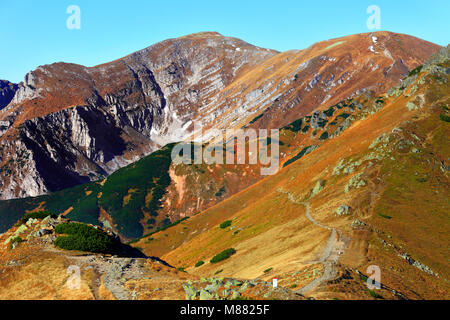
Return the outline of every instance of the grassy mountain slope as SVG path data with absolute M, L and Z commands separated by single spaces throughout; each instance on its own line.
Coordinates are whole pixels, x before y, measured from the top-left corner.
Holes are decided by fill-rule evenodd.
M 449 233 L 448 215 L 450 211 L 448 165 L 449 158 L 448 139 L 450 128 L 447 120 L 449 101 L 449 66 L 448 48 L 421 69 L 410 73 L 398 86 L 382 96 L 368 99 L 363 95 L 354 100 L 363 107 L 354 115 L 344 116 L 353 120 L 337 135 L 330 131 L 327 139 L 321 141 L 319 147 L 288 165 L 276 175 L 267 178 L 198 215 L 173 227 L 143 239 L 135 244 L 149 254 L 158 254 L 174 265 L 185 267 L 190 273 L 206 275 L 218 272 L 222 275 L 251 278 L 269 278 L 278 275 L 281 285 L 302 287 L 309 280 L 318 279 L 318 285 L 307 288 L 310 295 L 327 298 L 367 298 L 373 295 L 364 285 L 368 265 L 380 266 L 384 288 L 381 294 L 388 298 L 448 298 L 448 253 Z M 211 258 L 227 248 L 236 248 L 236 255 L 218 264 L 207 263 Z M 309 135 L 302 140 L 303 145 L 290 155 L 296 157 L 306 147 L 317 141 L 324 131 L 319 129 L 315 136 Z M 301 135 L 300 121 L 291 125 L 286 135 Z M 232 220 L 232 225 L 224 229 L 218 226 L 226 220 Z M 199 261 L 207 262 L 199 267 L 193 266 Z M 334 127 L 333 118 L 326 126 Z
M 259 165 L 246 166 L 225 164 L 221 165 L 209 165 L 205 164 L 193 165 L 176 165 L 171 163 L 170 154 L 173 144 L 133 164 L 119 170 L 103 181 L 88 183 L 40 197 L 0 201 L 0 223 L 5 231 L 20 217 L 26 212 L 43 209 L 58 213 L 65 213 L 69 218 L 83 222 L 102 225 L 118 233 L 128 239 L 134 239 L 184 218 L 201 212 L 262 179 Z M 358 100 L 367 103 L 375 98 L 366 95 L 358 99 L 349 99 L 318 113 L 323 117 L 316 125 L 310 123 L 315 121 L 312 116 L 303 117 L 280 130 L 280 161 L 286 166 L 325 142 L 330 137 L 337 136 L 347 128 L 355 119 L 376 110 L 383 105 L 379 102 L 361 112 L 362 105 Z
M 157 212 L 161 205 L 160 201 L 170 183 L 169 168 L 171 161 L 170 155 L 173 145 L 169 145 L 164 148 L 130 165 L 119 170 L 103 181 L 93 182 L 47 195 L 34 198 L 9 200 L 0 202 L 0 225 L 4 232 L 26 212 L 43 209 L 58 213 L 63 213 L 70 219 L 88 223 L 97 224 L 101 223 L 127 238 L 134 238 L 142 235 L 147 224 L 154 226 L 167 224 L 171 222 L 164 217 L 159 217 Z

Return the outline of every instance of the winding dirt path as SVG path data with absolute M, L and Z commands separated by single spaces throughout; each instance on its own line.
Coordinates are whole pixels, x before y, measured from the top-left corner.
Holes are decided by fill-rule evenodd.
M 324 267 L 323 273 L 321 277 L 315 279 L 300 289 L 295 293 L 304 294 L 313 290 L 317 288 L 321 284 L 326 281 L 333 279 L 336 275 L 334 265 L 339 261 L 339 255 L 344 251 L 344 245 L 341 243 L 338 244 L 338 231 L 334 228 L 325 225 L 319 222 L 313 218 L 310 212 L 310 206 L 309 202 L 303 202 L 296 200 L 292 193 L 285 191 L 279 189 L 278 191 L 287 195 L 288 199 L 292 202 L 296 204 L 305 206 L 307 219 L 315 225 L 321 228 L 331 231 L 330 236 L 329 236 L 325 247 L 318 261 L 310 262 L 313 263 L 322 263 Z
M 333 279 L 336 275 L 334 269 L 334 265 L 337 261 L 338 254 L 332 254 L 338 250 L 337 245 L 337 233 L 336 229 L 327 226 L 320 223 L 313 218 L 310 213 L 310 206 L 308 202 L 303 203 L 306 209 L 306 215 L 307 219 L 317 226 L 332 231 L 327 241 L 326 245 L 318 262 L 322 263 L 324 267 L 323 273 L 321 277 L 315 279 L 302 288 L 296 291 L 298 293 L 303 294 L 311 291 L 317 288 L 321 284 L 326 281 Z

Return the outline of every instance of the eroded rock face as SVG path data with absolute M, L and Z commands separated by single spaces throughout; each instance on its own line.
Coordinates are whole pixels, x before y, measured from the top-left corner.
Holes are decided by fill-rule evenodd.
M 7 106 L 10 103 L 14 96 L 18 88 L 18 85 L 5 80 L 0 80 L 0 110 Z
M 191 131 L 192 120 L 199 115 L 199 109 L 206 99 L 213 99 L 218 92 L 231 82 L 241 70 L 276 54 L 276 52 L 252 46 L 238 39 L 227 38 L 215 33 L 193 35 L 178 39 L 168 40 L 111 63 L 91 68 L 72 64 L 58 63 L 41 67 L 27 74 L 24 82 L 17 85 L 17 91 L 8 108 L 15 111 L 0 113 L 0 165 L 4 174 L 0 183 L 0 199 L 34 196 L 103 178 L 118 169 L 133 162 L 171 142 L 183 141 Z
M 58 63 L 42 66 L 26 74 L 24 82 L 17 85 L 14 97 L 0 113 L 0 199 L 34 196 L 102 178 L 114 171 L 137 160 L 169 143 L 188 139 L 192 135 L 194 121 L 206 128 L 239 128 L 250 123 L 257 128 L 279 128 L 323 105 L 336 103 L 362 90 L 383 90 L 398 80 L 408 70 L 424 60 L 440 47 L 416 38 L 388 33 L 377 33 L 376 53 L 366 49 L 373 43 L 369 34 L 358 35 L 316 44 L 305 50 L 282 53 L 250 45 L 241 40 L 214 33 L 200 33 L 161 42 L 121 59 L 91 68 L 69 63 Z

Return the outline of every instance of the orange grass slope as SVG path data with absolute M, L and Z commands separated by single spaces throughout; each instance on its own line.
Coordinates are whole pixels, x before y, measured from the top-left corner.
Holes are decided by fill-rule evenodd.
M 124 300 L 135 299 L 139 300 L 158 299 L 185 299 L 185 293 L 181 284 L 189 280 L 200 280 L 196 277 L 179 271 L 157 258 L 149 258 L 119 257 L 115 255 L 63 250 L 57 247 L 53 243 L 56 237 L 52 231 L 40 236 L 35 234 L 44 226 L 45 222 L 33 221 L 19 227 L 15 226 L 0 236 L 0 300 Z M 23 240 L 19 243 L 11 246 L 10 237 L 19 237 Z
M 162 253 L 165 260 L 196 275 L 219 275 L 248 278 L 267 278 L 278 276 L 286 285 L 299 288 L 300 292 L 317 298 L 368 299 L 378 298 L 449 299 L 448 270 L 449 217 L 448 138 L 450 130 L 447 120 L 449 103 L 448 80 L 448 48 L 442 57 L 409 76 L 399 85 L 382 96 L 384 107 L 377 112 L 354 122 L 352 126 L 337 137 L 327 140 L 321 147 L 285 168 L 276 175 L 267 178 L 198 215 L 174 227 L 141 240 L 138 244 L 147 254 Z M 371 264 L 380 267 L 383 288 L 378 295 L 366 288 L 364 275 Z M 214 264 L 208 262 L 212 257 L 229 247 L 237 251 L 227 260 Z M 232 220 L 231 226 L 223 229 L 218 226 L 226 220 Z M 324 269 L 311 270 L 317 263 Z M 198 261 L 205 261 L 201 267 L 194 267 Z M 349 210 L 336 211 L 343 205 Z

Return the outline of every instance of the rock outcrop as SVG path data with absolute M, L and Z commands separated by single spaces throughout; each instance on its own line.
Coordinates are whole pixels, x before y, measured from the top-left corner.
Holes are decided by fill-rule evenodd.
M 10 103 L 14 96 L 18 88 L 18 85 L 5 80 L 0 80 L 0 110 L 2 109 Z

